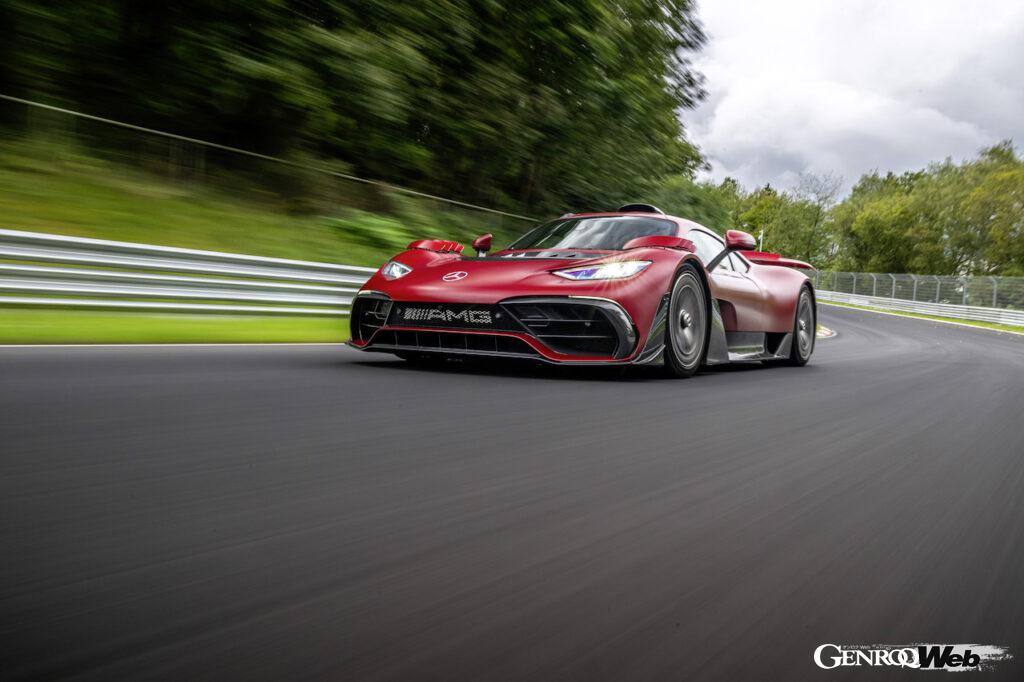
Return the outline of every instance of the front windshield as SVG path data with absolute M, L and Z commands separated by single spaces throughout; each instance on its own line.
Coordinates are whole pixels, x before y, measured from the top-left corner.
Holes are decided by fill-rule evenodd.
M 677 231 L 675 223 L 669 220 L 639 216 L 615 216 L 611 217 L 589 217 L 560 219 L 544 224 L 528 233 L 512 244 L 508 250 L 537 249 L 573 249 L 618 250 L 629 241 L 638 237 L 649 236 L 675 236 Z

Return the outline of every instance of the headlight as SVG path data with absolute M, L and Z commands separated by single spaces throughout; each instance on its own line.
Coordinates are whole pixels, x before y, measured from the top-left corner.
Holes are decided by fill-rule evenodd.
M 412 268 L 393 260 L 384 264 L 381 269 L 381 275 L 387 280 L 396 280 L 406 275 L 412 271 Z
M 597 280 L 622 279 L 634 276 L 648 267 L 652 261 L 618 261 L 585 267 L 553 271 L 553 274 L 567 279 L 579 281 L 586 280 Z

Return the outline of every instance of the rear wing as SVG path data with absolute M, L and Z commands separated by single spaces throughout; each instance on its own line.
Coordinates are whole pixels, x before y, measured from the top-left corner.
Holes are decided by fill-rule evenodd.
M 756 251 L 740 251 L 739 253 L 751 262 L 762 265 L 770 265 L 811 270 L 816 269 L 811 265 L 803 261 L 783 257 L 779 254 L 775 253 Z

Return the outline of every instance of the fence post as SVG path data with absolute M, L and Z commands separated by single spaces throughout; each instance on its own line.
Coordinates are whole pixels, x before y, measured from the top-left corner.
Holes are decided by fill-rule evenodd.
M 935 275 L 934 277 L 936 281 L 936 294 L 935 301 L 937 304 L 940 300 L 941 282 L 939 276 Z
M 992 307 L 994 308 L 998 307 L 997 301 L 998 279 L 995 277 L 988 278 L 992 281 L 993 285 Z
M 966 306 L 968 303 L 968 284 L 967 279 L 962 277 L 959 281 L 961 282 L 962 286 L 962 304 Z
M 895 276 L 891 273 L 887 273 L 892 281 L 891 296 L 890 298 L 894 300 L 895 299 L 896 281 Z
M 870 274 L 873 283 L 872 288 L 872 297 L 877 297 L 877 279 L 876 274 L 872 273 Z
M 911 273 L 911 277 L 913 281 L 913 287 L 912 300 L 916 302 L 916 299 L 918 287 L 918 283 L 917 276 Z

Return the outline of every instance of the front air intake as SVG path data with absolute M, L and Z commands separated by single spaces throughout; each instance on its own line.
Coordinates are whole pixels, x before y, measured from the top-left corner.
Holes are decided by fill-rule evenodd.
M 635 338 L 631 325 L 615 304 L 607 302 L 559 299 L 531 299 L 518 301 L 508 301 L 503 304 L 527 330 L 547 347 L 560 354 L 568 355 L 602 357 L 624 357 L 632 348 Z
M 360 296 L 355 299 L 352 305 L 350 321 L 350 333 L 353 340 L 359 342 L 368 342 L 373 334 L 385 324 L 392 307 L 392 301 L 381 296 L 376 296 Z

